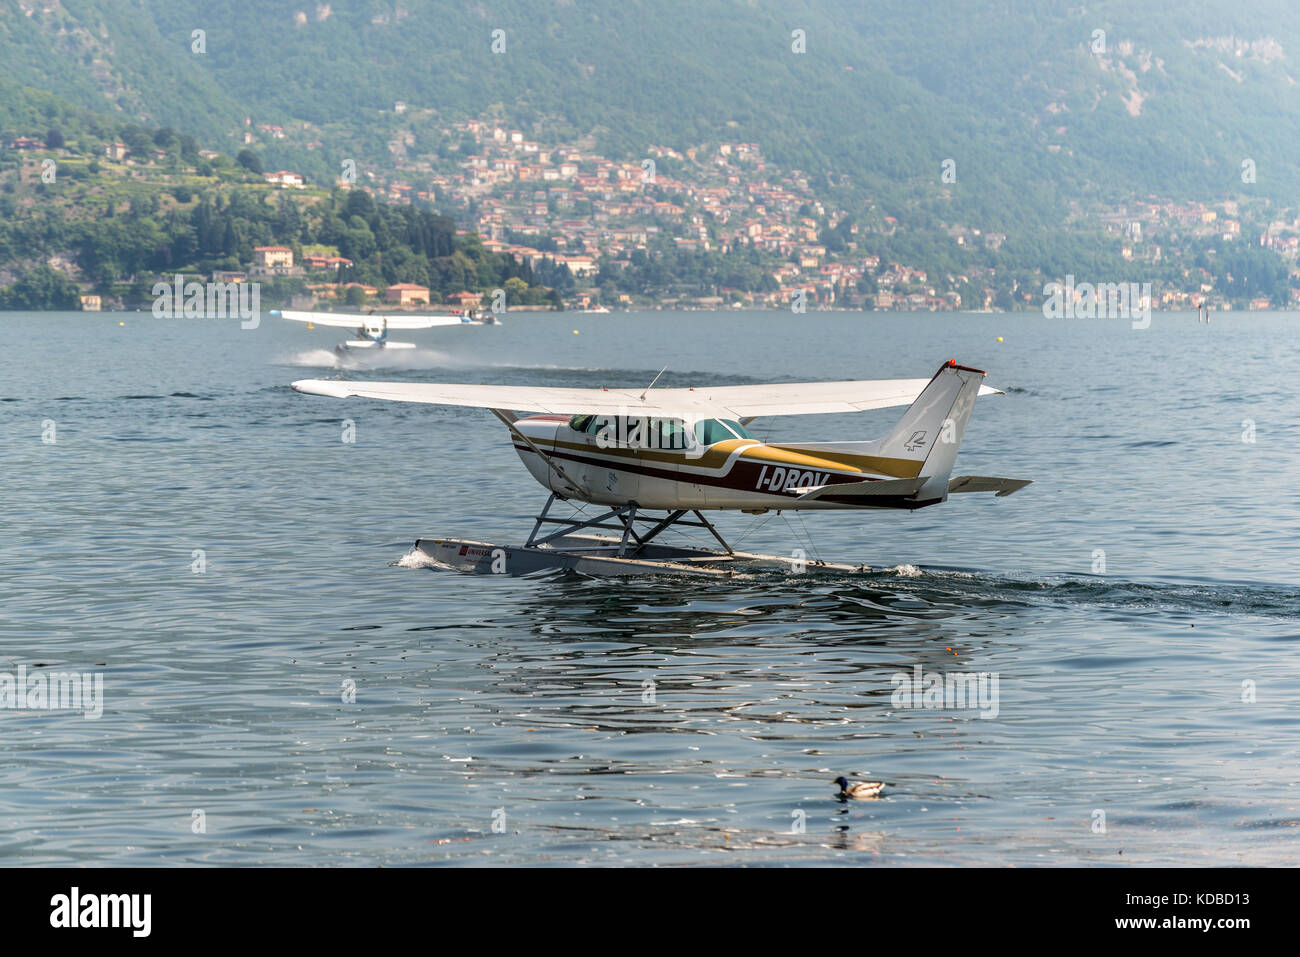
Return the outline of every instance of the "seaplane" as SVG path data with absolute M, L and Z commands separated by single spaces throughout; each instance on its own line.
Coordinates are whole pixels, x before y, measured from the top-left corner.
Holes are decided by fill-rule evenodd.
M 788 557 L 737 552 L 705 516 L 705 511 L 736 511 L 753 514 L 804 510 L 921 509 L 945 502 L 950 494 L 984 492 L 1006 497 L 1031 483 L 1024 479 L 950 474 L 977 396 L 1005 394 L 983 383 L 985 372 L 949 360 L 929 379 L 899 379 L 679 388 L 636 389 L 602 389 L 304 379 L 291 384 L 296 392 L 313 395 L 487 408 L 504 424 L 526 469 L 550 494 L 523 547 L 454 539 L 418 539 L 414 549 L 433 565 L 471 572 L 519 575 L 559 568 L 600 575 L 675 573 L 726 575 L 749 566 L 867 571 L 867 566 L 810 561 L 796 552 Z M 867 441 L 764 443 L 747 428 L 758 417 L 853 412 L 907 405 L 907 411 L 885 437 Z M 710 546 L 664 544 L 661 533 L 685 529 L 712 536 Z M 569 516 L 552 514 L 557 502 L 575 509 Z M 613 530 L 615 536 L 584 534 L 592 530 Z
M 387 334 L 393 330 L 412 330 L 455 325 L 475 324 L 479 325 L 496 324 L 496 318 L 489 312 L 481 316 L 473 310 L 443 315 L 390 315 L 331 313 L 285 310 L 272 310 L 272 316 L 307 324 L 309 328 L 315 325 L 354 329 L 354 337 L 336 346 L 335 351 L 340 357 L 369 350 L 416 349 L 415 343 L 390 340 Z

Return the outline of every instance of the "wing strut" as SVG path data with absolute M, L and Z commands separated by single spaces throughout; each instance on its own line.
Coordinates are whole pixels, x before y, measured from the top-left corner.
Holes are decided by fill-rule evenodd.
M 657 522 L 653 517 L 638 514 L 639 506 L 633 501 L 595 516 L 578 519 L 581 509 L 569 518 L 551 518 L 549 512 L 558 495 L 552 493 L 542 511 L 536 518 L 534 527 L 525 544 L 524 548 L 537 548 L 559 541 L 580 530 L 590 528 L 613 530 L 622 533 L 618 544 L 600 545 L 580 544 L 583 550 L 608 549 L 614 551 L 617 557 L 634 557 L 662 532 L 676 524 L 707 529 L 723 548 L 727 556 L 735 556 L 734 550 L 699 510 L 690 510 L 699 521 L 685 519 L 688 509 L 669 510 L 667 517 Z M 538 537 L 544 523 L 561 526 L 562 530 Z M 638 532 L 634 526 L 637 521 L 654 525 L 648 532 Z M 618 524 L 612 524 L 610 520 L 617 520 Z
M 510 431 L 513 435 L 522 441 L 546 463 L 559 477 L 564 484 L 572 491 L 578 494 L 587 493 L 586 489 L 569 478 L 561 466 L 539 448 L 531 439 L 516 428 L 513 420 L 500 410 L 494 408 L 490 410 Z

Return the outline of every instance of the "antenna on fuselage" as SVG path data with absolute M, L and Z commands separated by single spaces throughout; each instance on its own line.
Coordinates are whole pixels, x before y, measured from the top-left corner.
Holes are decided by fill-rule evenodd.
M 654 378 L 640 396 L 640 400 L 644 401 L 649 390 L 652 389 L 662 375 L 666 372 L 667 366 L 665 366 Z

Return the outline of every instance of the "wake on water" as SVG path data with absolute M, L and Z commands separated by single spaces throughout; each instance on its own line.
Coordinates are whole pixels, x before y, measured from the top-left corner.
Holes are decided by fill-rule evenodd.
M 849 575 L 831 569 L 821 573 L 811 565 L 803 575 L 767 569 L 739 569 L 732 580 L 738 585 L 757 579 L 769 584 L 806 582 L 815 589 L 870 586 L 892 582 L 892 587 L 916 599 L 940 605 L 995 600 L 1027 607 L 1040 604 L 1093 606 L 1114 609 L 1161 610 L 1179 612 L 1195 610 L 1286 619 L 1300 618 L 1300 601 L 1290 587 L 1248 583 L 1206 585 L 1071 578 L 1027 578 L 941 568 L 923 569 L 908 563 L 887 568 L 869 569 Z M 411 569 L 457 570 L 437 562 L 414 547 L 390 566 Z M 558 569 L 541 573 L 536 577 L 571 576 L 588 580 L 595 585 L 616 581 L 604 576 L 581 574 Z M 618 586 L 624 590 L 639 581 L 657 589 L 662 582 L 660 575 L 618 577 Z M 690 578 L 678 580 L 685 589 Z
M 331 349 L 308 349 L 278 360 L 279 365 L 352 371 L 402 370 L 421 371 L 441 369 L 492 368 L 527 369 L 587 373 L 601 371 L 595 367 L 569 366 L 554 364 L 527 364 L 494 360 L 488 361 L 466 355 L 456 355 L 424 348 L 409 350 L 378 350 L 371 352 L 350 352 L 342 357 Z
M 458 358 L 436 350 L 418 348 L 407 350 L 376 350 L 364 352 L 351 352 L 341 356 L 330 349 L 311 349 L 297 353 L 281 361 L 284 365 L 345 370 L 357 370 L 372 371 L 380 369 L 407 370 L 425 370 L 479 365 L 475 361 Z

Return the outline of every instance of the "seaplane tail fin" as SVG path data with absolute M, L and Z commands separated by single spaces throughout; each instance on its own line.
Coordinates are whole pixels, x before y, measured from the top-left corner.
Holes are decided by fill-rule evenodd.
M 951 360 L 942 366 L 890 433 L 878 442 L 875 454 L 888 458 L 922 462 L 919 475 L 927 481 L 917 493 L 917 500 L 943 500 L 947 498 L 949 477 L 976 398 L 980 391 L 983 371 L 960 365 Z

